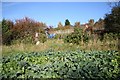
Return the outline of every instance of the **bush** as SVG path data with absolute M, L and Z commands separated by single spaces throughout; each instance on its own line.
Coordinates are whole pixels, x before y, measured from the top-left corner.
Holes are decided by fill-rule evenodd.
M 67 35 L 68 36 L 64 39 L 64 43 L 65 42 L 76 44 L 80 44 L 79 43 L 81 39 L 81 36 L 79 35 L 74 34 L 71 34 Z
M 34 37 L 28 34 L 28 35 L 23 36 L 25 37 L 18 38 L 12 41 L 13 44 L 21 43 L 28 44 L 35 44 L 36 42 L 34 39 Z M 43 43 L 48 40 L 47 39 L 47 38 L 45 34 L 40 33 L 39 38 L 38 36 L 38 40 L 42 43 Z
M 46 35 L 41 33 L 39 36 L 39 41 L 43 43 L 46 41 L 47 41 L 47 39 Z
M 87 34 L 83 34 L 83 33 L 82 29 L 78 28 L 74 28 L 74 33 L 72 33 L 68 35 L 64 38 L 64 42 L 72 43 L 75 44 L 79 44 L 81 42 L 79 41 L 88 42 L 89 36 Z
M 104 20 L 105 22 L 105 29 L 107 32 L 116 33 L 120 33 L 120 6 L 117 6 L 113 7 L 110 14 L 106 14 L 106 16 Z
M 14 24 L 12 21 L 3 19 L 2 22 L 2 43 L 6 45 L 10 45 L 12 41 L 14 44 L 14 41 L 19 41 L 23 43 L 33 43 L 34 39 L 33 40 L 33 35 L 37 32 L 41 33 L 40 38 L 41 38 L 40 40 L 41 42 L 45 42 L 46 40 L 46 36 L 43 34 L 45 34 L 44 29 L 46 26 L 46 24 L 44 23 L 35 21 L 27 17 L 25 17 L 25 18 L 17 20 L 16 19 Z
M 62 37 L 62 35 L 60 34 L 56 34 L 54 38 L 55 39 L 61 39 Z
M 110 41 L 119 39 L 118 38 L 119 35 L 120 37 L 120 34 L 111 33 L 107 33 L 105 34 L 104 35 L 104 40 L 109 40 Z
M 2 44 L 6 45 L 10 45 L 13 39 L 12 34 L 11 28 L 13 27 L 13 22 L 12 21 L 3 19 L 2 22 Z

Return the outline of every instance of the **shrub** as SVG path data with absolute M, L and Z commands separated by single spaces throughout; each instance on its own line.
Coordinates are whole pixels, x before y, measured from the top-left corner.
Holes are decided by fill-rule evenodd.
M 56 34 L 54 38 L 57 39 L 61 39 L 63 37 L 62 34 Z
M 89 38 L 90 37 L 86 34 L 83 34 L 83 33 L 82 29 L 76 27 L 75 29 L 74 27 L 74 33 L 72 33 L 68 35 L 64 38 L 64 42 L 72 43 L 75 44 L 79 44 L 81 42 L 79 41 L 87 42 Z
M 120 34 L 108 33 L 107 32 L 104 36 L 105 41 L 106 40 L 111 40 L 109 41 L 113 40 L 117 40 L 119 34 L 120 37 Z
M 2 44 L 9 45 L 10 45 L 13 39 L 12 34 L 11 28 L 13 27 L 13 22 L 12 21 L 3 19 L 2 22 Z
M 27 17 L 25 17 L 25 18 L 17 20 L 16 19 L 14 25 L 12 21 L 3 19 L 2 22 L 2 43 L 7 45 L 9 44 L 10 46 L 11 42 L 17 41 L 17 40 L 24 43 L 33 43 L 34 39 L 33 38 L 34 34 L 37 32 L 41 33 L 40 38 L 41 38 L 40 40 L 41 42 L 45 42 L 46 40 L 46 36 L 43 34 L 45 34 L 44 29 L 46 26 L 46 24 L 44 23 L 35 21 Z
M 47 36 L 46 35 L 41 33 L 39 36 L 39 41 L 43 43 L 46 41 L 47 41 Z

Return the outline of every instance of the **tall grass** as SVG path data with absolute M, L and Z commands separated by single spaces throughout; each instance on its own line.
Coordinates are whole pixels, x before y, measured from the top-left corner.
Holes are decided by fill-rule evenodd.
M 117 50 L 118 48 L 117 43 L 118 45 L 118 40 L 113 40 L 115 39 L 111 40 L 107 40 L 99 41 L 101 40 L 94 41 L 90 40 L 86 43 L 81 42 L 79 45 L 74 44 L 70 43 L 63 43 L 65 42 L 61 39 L 49 39 L 44 43 L 40 43 L 39 45 L 31 44 L 18 43 L 10 45 L 11 46 L 7 46 L 3 45 L 2 47 L 2 51 L 3 55 L 7 55 L 8 53 L 15 52 L 15 53 L 18 52 L 39 52 L 49 50 L 51 49 L 55 51 L 70 51 L 79 50 L 77 49 L 82 50 L 88 51 L 93 50 L 104 50 L 102 51 L 109 50 Z

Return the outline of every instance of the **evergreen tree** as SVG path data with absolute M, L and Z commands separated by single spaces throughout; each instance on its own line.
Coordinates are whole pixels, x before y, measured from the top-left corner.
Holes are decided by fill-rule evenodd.
M 2 22 L 2 43 L 6 45 L 7 45 L 11 44 L 12 38 L 12 33 L 11 29 L 13 26 L 13 22 L 12 21 L 3 19 Z
M 65 22 L 65 26 L 70 25 L 70 23 L 68 19 L 66 19 Z
M 115 6 L 114 8 L 113 6 L 111 13 L 110 14 L 106 14 L 105 21 L 105 30 L 108 32 L 116 33 L 120 33 L 120 6 Z

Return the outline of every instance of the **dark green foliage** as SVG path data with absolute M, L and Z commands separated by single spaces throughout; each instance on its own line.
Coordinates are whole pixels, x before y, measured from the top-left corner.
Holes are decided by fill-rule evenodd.
M 65 22 L 65 26 L 70 25 L 70 23 L 68 19 L 66 19 Z
M 112 39 L 117 40 L 119 34 L 120 37 L 120 34 L 108 33 L 110 34 L 107 33 L 105 34 L 104 35 L 104 40 L 108 41 L 107 40 L 113 41 L 111 40 L 114 40 Z
M 47 41 L 47 39 L 46 35 L 41 33 L 39 36 L 39 41 L 43 43 L 46 41 Z
M 64 42 L 72 43 L 76 44 L 80 44 L 79 43 L 81 39 L 81 36 L 80 35 L 72 34 L 68 34 L 70 35 L 66 35 L 68 36 L 64 38 Z
M 72 43 L 75 44 L 79 44 L 81 40 L 82 41 L 83 40 L 85 42 L 89 41 L 87 40 L 89 39 L 87 34 L 83 34 L 83 30 L 79 28 L 75 27 L 74 29 L 74 33 L 68 35 L 64 38 L 64 42 Z
M 105 20 L 105 30 L 108 32 L 116 33 L 120 33 L 120 6 L 115 6 L 117 7 L 113 7 L 111 13 L 106 15 L 104 22 Z
M 79 43 L 81 40 L 82 34 L 82 30 L 79 28 L 75 28 L 74 33 L 72 33 L 68 35 L 64 38 L 64 42 L 72 43 L 76 44 L 80 44 Z
M 54 38 L 57 39 L 62 39 L 64 35 L 60 34 L 56 34 Z
M 89 39 L 90 40 L 91 39 L 89 35 L 88 34 L 84 34 L 82 38 L 83 40 L 83 42 L 87 43 Z
M 97 79 L 103 80 L 108 79 L 106 80 L 114 79 L 118 79 L 120 71 L 119 66 L 119 60 L 117 60 L 118 56 L 118 52 L 116 51 L 93 51 L 89 52 L 81 51 L 77 50 L 79 51 L 75 51 L 59 52 L 49 51 L 38 53 L 34 52 L 30 53 L 23 53 L 12 54 L 6 57 L 3 57 L 2 61 L 2 65 L 1 78 L 78 78 L 81 80 L 86 80 L 90 79 L 99 80 Z
M 12 21 L 3 19 L 2 22 L 2 43 L 6 45 L 10 45 L 12 41 L 13 37 L 12 39 L 12 33 L 11 29 L 13 26 L 13 22 Z
M 13 44 L 19 43 L 30 44 L 35 44 L 37 42 L 35 42 L 33 37 L 30 35 L 20 38 L 17 39 L 12 41 Z M 47 39 L 47 38 L 45 34 L 40 33 L 39 38 L 38 36 L 38 40 L 42 43 L 43 43 L 48 40 Z
M 31 35 L 27 35 L 29 36 L 25 36 L 23 39 L 23 37 L 19 39 L 21 43 L 28 44 L 33 44 L 34 42 L 33 37 Z M 18 39 L 17 38 L 17 40 L 18 40 Z

